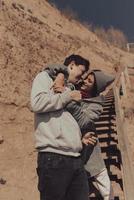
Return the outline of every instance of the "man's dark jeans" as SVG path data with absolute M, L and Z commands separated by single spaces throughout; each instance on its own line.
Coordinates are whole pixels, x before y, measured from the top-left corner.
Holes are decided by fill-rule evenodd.
M 65 156 L 63 155 L 53 153 L 41 152 L 39 153 L 38 154 L 38 163 L 37 172 L 39 180 L 38 187 L 38 188 L 40 192 L 40 200 L 89 200 L 88 195 L 88 182 L 86 173 L 83 166 L 83 163 L 80 157 Z

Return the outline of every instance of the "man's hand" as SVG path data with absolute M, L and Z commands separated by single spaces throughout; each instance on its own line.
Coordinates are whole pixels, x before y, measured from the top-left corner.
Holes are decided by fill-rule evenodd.
M 70 93 L 72 100 L 77 101 L 81 100 L 82 98 L 81 92 L 77 90 L 74 90 L 70 92 Z
M 94 132 L 89 132 L 85 134 L 82 139 L 82 143 L 86 145 L 86 146 L 90 144 L 94 146 L 95 145 L 97 141 L 97 137 L 95 136 Z
M 52 87 L 54 92 L 56 93 L 60 93 L 64 92 L 65 88 L 66 87 L 56 84 L 54 84 L 53 87 Z

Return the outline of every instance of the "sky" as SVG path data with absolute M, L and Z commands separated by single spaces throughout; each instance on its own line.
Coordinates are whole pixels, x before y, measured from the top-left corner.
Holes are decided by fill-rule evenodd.
M 49 0 L 49 2 L 55 3 L 56 6 L 61 9 L 71 8 L 78 16 L 80 20 L 96 26 L 102 26 L 106 28 L 108 28 L 112 26 L 119 29 L 123 31 L 128 38 L 129 41 L 134 42 L 134 0 Z

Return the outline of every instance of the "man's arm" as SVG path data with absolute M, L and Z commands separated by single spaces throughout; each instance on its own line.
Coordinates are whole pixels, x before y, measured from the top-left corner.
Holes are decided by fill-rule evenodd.
M 39 113 L 55 111 L 60 109 L 64 108 L 66 104 L 72 100 L 71 93 L 71 91 L 66 91 L 62 93 L 56 94 L 53 93 L 52 89 L 50 89 L 53 83 L 53 82 L 47 73 L 43 71 L 44 72 L 39 73 L 34 80 L 33 83 L 31 94 L 31 107 L 34 112 Z
M 71 91 L 70 89 L 65 90 L 63 93 L 60 93 L 54 94 L 52 86 L 53 85 L 53 81 L 52 80 L 46 72 L 42 72 L 38 74 L 34 80 L 33 83 L 31 94 L 31 109 L 34 110 L 32 111 L 37 113 L 52 112 L 61 109 L 63 109 L 67 103 L 68 103 L 72 100 L 76 100 L 77 101 L 81 99 L 81 95 L 79 91 L 73 90 L 75 91 Z

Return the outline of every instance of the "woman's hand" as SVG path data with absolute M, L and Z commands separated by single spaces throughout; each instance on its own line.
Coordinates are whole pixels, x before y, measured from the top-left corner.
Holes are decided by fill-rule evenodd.
M 52 87 L 55 93 L 62 93 L 65 89 L 65 85 L 64 74 L 60 73 L 59 73 L 56 78 L 54 82 Z
M 89 132 L 85 134 L 82 139 L 82 143 L 86 145 L 86 146 L 89 145 L 89 144 L 94 146 L 95 145 L 97 141 L 97 137 L 96 137 L 94 132 Z

